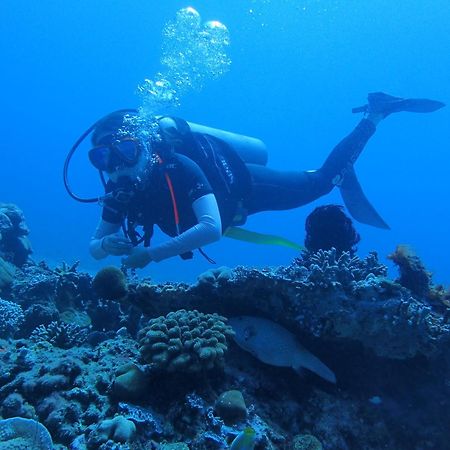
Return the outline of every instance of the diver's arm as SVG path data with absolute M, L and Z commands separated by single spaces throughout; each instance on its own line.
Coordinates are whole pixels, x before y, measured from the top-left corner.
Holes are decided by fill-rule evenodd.
M 206 194 L 193 202 L 192 207 L 198 222 L 197 224 L 179 235 L 159 245 L 148 248 L 150 259 L 157 262 L 173 256 L 179 255 L 219 240 L 222 234 L 222 225 L 218 206 L 214 194 Z
M 97 260 L 102 259 L 110 255 L 120 255 L 129 254 L 132 248 L 132 244 L 122 235 L 118 234 L 121 228 L 120 224 L 111 223 L 102 219 L 101 219 L 90 241 L 89 248 L 91 256 Z

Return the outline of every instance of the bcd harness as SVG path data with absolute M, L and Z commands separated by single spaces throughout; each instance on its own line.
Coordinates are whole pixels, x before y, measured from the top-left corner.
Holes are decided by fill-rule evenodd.
M 238 240 L 257 244 L 268 245 L 276 245 L 294 249 L 298 251 L 305 249 L 301 245 L 279 236 L 251 231 L 237 226 L 231 225 L 224 230 L 223 236 Z M 140 235 L 136 229 L 138 223 L 130 221 L 127 217 L 127 224 L 123 223 L 123 229 L 125 234 L 135 246 L 143 242 L 145 247 L 149 247 L 151 238 L 153 234 L 153 227 L 150 228 L 146 223 L 143 227 L 144 234 Z M 181 234 L 180 223 L 180 217 L 175 192 L 171 178 L 167 170 L 163 169 L 164 178 L 169 191 L 172 207 L 175 230 L 177 236 Z M 233 219 L 232 223 L 241 223 L 246 220 L 242 213 L 242 209 L 238 203 L 236 214 Z M 215 264 L 216 262 L 211 258 L 200 248 L 198 250 L 208 262 Z M 179 255 L 183 259 L 191 259 L 194 253 L 190 251 Z M 165 163 L 160 155 L 156 155 L 156 159 L 157 163 L 164 167 Z M 118 199 L 117 192 L 114 198 Z

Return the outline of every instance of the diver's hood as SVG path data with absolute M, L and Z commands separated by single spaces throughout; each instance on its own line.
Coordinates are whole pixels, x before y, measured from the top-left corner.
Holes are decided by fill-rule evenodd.
M 92 133 L 91 140 L 93 146 L 106 145 L 110 144 L 113 140 L 117 138 L 118 132 L 127 128 L 127 119 L 133 117 L 137 117 L 138 113 L 137 110 L 118 110 L 107 115 L 98 121 Z

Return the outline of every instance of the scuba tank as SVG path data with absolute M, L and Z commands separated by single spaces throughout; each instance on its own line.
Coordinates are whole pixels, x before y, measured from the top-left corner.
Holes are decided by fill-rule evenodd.
M 267 165 L 268 155 L 265 144 L 259 139 L 190 122 L 170 116 L 156 116 L 162 134 L 166 137 L 177 140 L 181 137 L 185 137 L 192 132 L 203 133 L 208 134 L 224 142 L 233 149 L 245 163 Z M 73 156 L 83 142 L 92 134 L 98 139 L 101 134 L 107 135 L 116 133 L 123 125 L 123 120 L 126 115 L 138 115 L 138 110 L 134 109 L 122 109 L 109 114 L 101 118 L 94 123 L 86 130 L 82 134 L 72 146 L 65 160 L 63 172 L 64 184 L 69 195 L 76 200 L 85 203 L 95 203 L 102 199 L 101 195 L 90 198 L 84 198 L 74 193 L 69 184 L 69 168 L 71 160 Z M 103 174 L 100 170 L 99 174 L 103 185 L 107 185 Z
M 223 141 L 231 147 L 242 159 L 246 163 L 262 165 L 266 166 L 268 159 L 268 154 L 267 149 L 263 141 L 257 138 L 247 136 L 227 131 L 190 122 L 187 122 L 192 132 L 211 135 Z
M 182 142 L 186 145 L 192 133 L 211 136 L 225 143 L 239 155 L 243 162 L 251 164 L 266 165 L 268 160 L 268 153 L 265 145 L 263 141 L 257 138 L 251 137 L 236 133 L 191 122 L 172 116 L 157 116 L 160 134 L 163 140 L 169 143 Z

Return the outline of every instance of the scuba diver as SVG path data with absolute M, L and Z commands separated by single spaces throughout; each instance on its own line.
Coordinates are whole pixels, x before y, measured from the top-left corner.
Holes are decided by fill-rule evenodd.
M 178 255 L 185 259 L 191 258 L 193 250 L 198 249 L 206 257 L 201 248 L 220 239 L 223 235 L 257 242 L 263 240 L 265 235 L 247 233 L 237 226 L 245 223 L 247 216 L 263 211 L 286 210 L 303 206 L 330 192 L 334 186 L 338 187 L 348 211 L 357 221 L 381 228 L 389 228 L 364 195 L 353 168 L 354 164 L 379 123 L 390 114 L 403 111 L 423 113 L 432 112 L 446 105 L 440 102 L 426 99 L 404 99 L 379 92 L 368 94 L 368 104 L 352 109 L 354 113 L 364 112 L 364 117 L 350 134 L 334 148 L 319 169 L 304 171 L 280 171 L 267 168 L 267 154 L 263 141 L 187 122 L 181 119 L 167 116 L 156 117 L 158 132 L 149 134 L 149 139 L 137 138 L 127 131 L 127 118 L 138 115 L 137 110 L 122 110 L 109 114 L 90 127 L 73 146 L 65 163 L 64 180 L 70 196 L 81 201 L 99 201 L 103 207 L 101 219 L 90 242 L 90 253 L 97 260 L 109 255 L 124 256 L 123 265 L 129 268 L 143 268 L 152 261 L 157 262 Z M 87 153 L 92 164 L 99 172 L 105 186 L 105 196 L 93 199 L 82 199 L 73 194 L 67 182 L 67 171 L 72 154 L 90 133 L 93 147 Z M 170 238 L 161 244 L 150 245 L 155 224 Z

